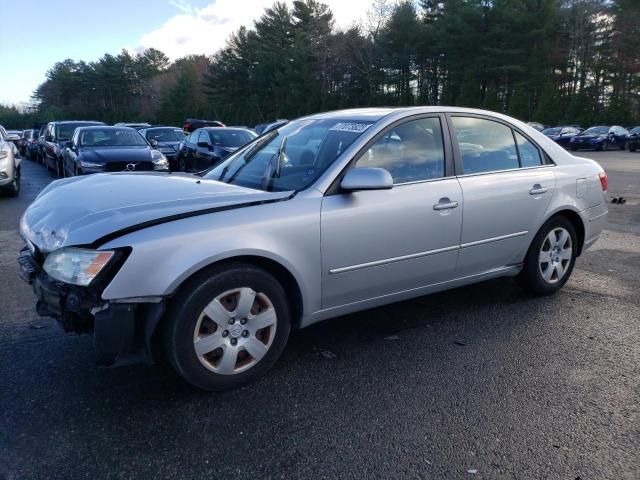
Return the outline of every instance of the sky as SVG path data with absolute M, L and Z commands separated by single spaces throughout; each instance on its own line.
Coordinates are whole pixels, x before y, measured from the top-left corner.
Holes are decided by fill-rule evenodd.
M 107 53 L 116 54 L 124 48 L 134 51 L 151 47 L 161 50 L 173 59 L 190 54 L 212 54 L 223 46 L 227 37 L 243 25 L 250 27 L 275 0 L 33 0 L 26 3 L 2 0 L 2 33 L 0 40 L 0 103 L 11 105 L 29 101 L 31 94 L 44 79 L 47 71 L 54 63 L 67 59 L 93 61 Z M 324 0 L 332 9 L 338 28 L 345 28 L 364 17 L 373 0 Z M 294 0 L 284 0 L 290 4 Z

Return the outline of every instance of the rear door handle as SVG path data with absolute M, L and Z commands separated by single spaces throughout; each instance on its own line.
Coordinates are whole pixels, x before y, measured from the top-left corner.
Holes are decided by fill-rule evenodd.
M 449 198 L 441 198 L 438 204 L 433 205 L 433 209 L 436 210 L 440 210 L 453 209 L 458 207 L 458 202 L 456 201 L 450 201 Z
M 539 184 L 535 184 L 531 190 L 529 192 L 530 195 L 538 195 L 542 194 L 547 193 L 548 189 L 545 187 L 543 187 Z

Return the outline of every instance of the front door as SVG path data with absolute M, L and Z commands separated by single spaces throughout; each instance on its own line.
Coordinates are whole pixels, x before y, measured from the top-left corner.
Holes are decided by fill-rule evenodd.
M 323 308 L 329 308 L 401 292 L 452 279 L 454 275 L 461 229 L 463 200 L 459 183 L 454 176 L 445 176 L 447 155 L 450 151 L 449 147 L 445 148 L 442 119 L 437 115 L 407 121 L 390 127 L 359 157 L 353 167 L 379 167 L 387 169 L 395 181 L 391 190 L 363 191 L 328 195 L 323 199 L 321 219 L 321 238 L 323 289 Z

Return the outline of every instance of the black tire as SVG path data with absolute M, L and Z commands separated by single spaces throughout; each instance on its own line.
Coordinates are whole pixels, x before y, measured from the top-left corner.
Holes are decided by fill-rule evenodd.
M 576 151 L 578 150 L 578 147 L 574 145 L 571 145 L 570 147 L 571 151 L 575 152 Z
M 7 191 L 8 196 L 13 197 L 17 197 L 19 194 L 21 186 L 21 175 L 20 168 L 17 168 L 14 173 L 14 180 L 12 183 L 9 187 Z
M 177 170 L 181 172 L 187 172 L 186 159 L 182 156 L 181 155 L 178 159 L 178 161 Z
M 609 146 L 607 141 L 603 141 L 602 144 L 598 145 L 597 150 L 602 151 L 607 151 Z
M 636 147 L 635 144 L 630 144 L 629 146 L 629 150 L 630 152 L 634 152 L 636 151 Z
M 516 278 L 516 282 L 525 290 L 536 295 L 550 295 L 555 293 L 562 288 L 570 277 L 575 264 L 578 246 L 576 233 L 572 223 L 565 217 L 560 215 L 551 218 L 542 226 L 534 238 L 530 246 L 525 259 L 523 269 Z M 566 266 L 564 275 L 554 283 L 550 283 L 543 277 L 539 260 L 542 248 L 549 234 L 555 229 L 565 229 L 569 234 L 571 240 L 572 254 L 567 266 Z
M 164 351 L 169 362 L 180 376 L 195 387 L 210 391 L 223 391 L 236 388 L 254 381 L 264 375 L 280 356 L 286 345 L 291 327 L 290 312 L 284 289 L 276 279 L 266 271 L 248 264 L 236 263 L 205 270 L 189 280 L 171 302 L 165 320 L 163 331 Z M 206 306 L 215 298 L 227 291 L 243 287 L 247 287 L 268 297 L 276 313 L 275 333 L 270 346 L 262 358 L 248 369 L 241 372 L 228 375 L 217 373 L 205 367 L 196 353 L 194 345 L 194 334 L 198 319 Z M 233 340 L 230 335 L 224 338 Z
M 66 176 L 65 168 L 63 159 L 57 159 L 56 162 L 56 174 L 58 178 L 65 178 Z
M 620 150 L 626 150 L 628 146 L 628 142 L 623 142 L 620 146 Z

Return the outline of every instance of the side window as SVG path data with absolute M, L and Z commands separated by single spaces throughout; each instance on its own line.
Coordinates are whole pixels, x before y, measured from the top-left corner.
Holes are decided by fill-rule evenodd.
M 538 148 L 518 132 L 514 132 L 516 137 L 521 164 L 522 168 L 539 166 L 543 164 L 540 152 Z
M 206 131 L 204 131 L 204 130 L 200 132 L 198 138 L 198 143 L 202 142 L 206 142 L 207 144 L 211 144 L 210 139 Z
M 511 128 L 500 123 L 484 119 L 465 117 L 452 117 L 452 121 L 462 157 L 463 169 L 464 174 L 470 174 L 515 169 L 519 168 L 518 156 Z
M 376 167 L 383 168 L 390 172 L 395 184 L 439 178 L 443 177 L 445 160 L 442 130 L 439 118 L 424 118 L 407 122 L 397 126 L 387 132 L 381 137 L 358 159 L 356 167 Z

